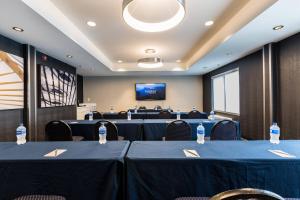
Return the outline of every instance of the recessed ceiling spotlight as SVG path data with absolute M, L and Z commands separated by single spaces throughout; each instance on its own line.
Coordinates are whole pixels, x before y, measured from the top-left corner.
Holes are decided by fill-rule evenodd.
M 71 55 L 66 55 L 67 58 L 73 58 L 73 56 Z
M 145 53 L 150 54 L 155 54 L 156 52 L 156 50 L 154 49 L 147 49 L 146 48 Z
M 91 27 L 95 27 L 96 25 L 97 24 L 93 21 L 89 21 L 88 20 L 87 25 Z
M 123 61 L 121 60 L 116 61 L 119 63 L 123 63 Z
M 126 70 L 122 68 L 119 68 L 118 71 L 121 72 L 125 72 Z
M 178 63 L 180 63 L 183 62 L 179 59 L 175 61 Z
M 140 20 L 134 17 L 134 13 L 131 12 L 142 12 L 139 10 L 143 9 L 147 9 L 144 5 L 144 7 L 140 6 L 137 8 L 131 9 L 129 8 L 136 4 L 135 3 L 140 1 L 132 0 L 123 0 L 123 8 L 122 12 L 124 21 L 131 27 L 139 31 L 148 32 L 160 32 L 168 30 L 175 27 L 176 26 L 184 19 L 186 13 L 185 8 L 185 0 L 174 0 L 177 4 L 179 8 L 175 14 L 167 20 L 154 23 L 152 23 Z M 169 7 L 165 8 L 166 12 L 167 12 L 169 8 L 167 8 Z M 157 5 L 158 7 L 161 5 Z
M 17 27 L 13 27 L 12 29 L 18 32 L 23 32 L 24 30 L 24 29 Z
M 273 30 L 279 30 L 285 27 L 282 25 L 278 25 L 274 27 L 273 26 Z
M 138 61 L 138 66 L 142 68 L 149 68 L 147 69 L 155 68 L 159 68 L 163 66 L 163 64 L 161 58 L 157 57 L 150 57 L 148 58 L 143 58 L 138 60 L 137 63 Z
M 214 24 L 214 21 L 210 20 L 210 21 L 205 22 L 205 26 L 210 26 Z

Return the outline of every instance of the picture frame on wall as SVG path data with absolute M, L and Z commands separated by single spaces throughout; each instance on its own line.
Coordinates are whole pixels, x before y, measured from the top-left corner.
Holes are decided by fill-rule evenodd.
M 72 73 L 59 69 L 45 65 L 38 65 L 39 75 L 39 107 L 44 108 L 54 107 L 67 106 L 76 105 L 76 74 Z
M 22 57 L 2 51 L 0 51 L 0 110 L 20 109 L 24 109 L 24 60 Z

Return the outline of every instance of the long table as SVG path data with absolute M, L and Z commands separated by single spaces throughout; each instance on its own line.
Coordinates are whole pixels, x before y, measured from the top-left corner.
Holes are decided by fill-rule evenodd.
M 10 200 L 23 195 L 39 194 L 40 195 L 62 195 L 67 199 L 78 200 L 87 199 L 91 200 L 96 199 L 119 199 L 123 194 L 123 185 L 124 181 L 123 172 L 123 160 L 129 146 L 129 141 L 113 141 L 101 146 L 98 142 L 29 142 L 23 145 L 17 145 L 14 143 L 0 143 L 0 199 Z M 67 151 L 57 157 L 51 158 L 43 156 L 56 149 L 66 149 Z
M 168 124 L 173 120 L 171 119 L 152 119 L 150 120 L 144 120 L 143 124 L 144 126 L 144 139 L 147 140 L 162 140 L 162 139 L 166 134 L 166 128 Z M 221 120 L 217 120 L 197 119 L 183 119 L 191 126 L 192 130 L 192 138 L 194 141 L 197 137 L 197 127 L 201 121 L 205 129 L 205 137 L 209 138 L 211 133 L 212 128 L 216 122 L 220 121 Z M 242 137 L 241 136 L 240 131 L 240 127 L 239 122 L 234 122 L 236 123 L 238 128 L 237 133 L 238 138 Z
M 143 130 L 143 120 L 136 119 L 134 120 L 129 120 L 115 119 L 109 121 L 113 122 L 117 127 L 119 136 L 120 136 L 124 137 L 124 140 L 134 141 L 135 140 L 142 140 Z M 96 136 L 97 133 L 98 135 L 98 131 L 96 128 L 96 123 L 100 120 L 65 120 L 66 123 L 68 123 L 72 130 L 72 134 L 75 136 L 82 136 L 87 140 L 95 140 Z
M 300 141 L 283 141 L 278 145 L 273 145 L 266 141 L 208 141 L 204 145 L 200 145 L 192 141 L 176 141 L 172 142 L 154 141 L 135 141 L 131 145 L 126 158 L 127 168 L 127 195 L 129 200 L 144 199 L 169 200 L 183 196 L 210 197 L 218 193 L 231 189 L 250 187 L 264 189 L 272 191 L 284 197 L 295 198 L 300 198 L 300 150 L 299 152 Z M 297 157 L 294 158 L 286 158 L 280 157 L 267 150 L 282 150 Z M 183 149 L 196 150 L 201 158 L 193 158 L 185 156 Z
M 157 112 L 143 112 L 131 113 L 132 119 L 159 119 L 159 112 L 155 111 Z M 120 119 L 120 117 L 118 113 L 104 113 L 103 116 L 104 119 Z M 189 119 L 188 112 L 181 112 L 181 118 L 184 119 Z M 177 118 L 177 114 L 176 112 L 172 112 L 171 115 L 171 119 L 175 119 Z M 201 113 L 203 114 L 203 118 L 205 118 L 207 119 L 206 113 Z

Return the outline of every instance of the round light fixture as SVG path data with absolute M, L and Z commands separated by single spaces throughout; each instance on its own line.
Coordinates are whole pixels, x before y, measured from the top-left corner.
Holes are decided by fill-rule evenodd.
M 125 72 L 126 70 L 122 68 L 119 68 L 118 71 L 121 72 Z
M 12 29 L 18 32 L 23 32 L 24 30 L 24 29 L 17 27 L 12 27 Z
M 183 71 L 183 69 L 179 67 L 176 67 L 171 70 L 173 71 Z
M 180 63 L 183 62 L 179 59 L 175 61 L 178 63 Z
M 91 27 L 95 27 L 96 25 L 97 24 L 93 21 L 89 21 L 88 20 L 87 25 Z
M 71 55 L 66 55 L 67 58 L 73 58 L 73 56 Z
M 133 28 L 140 31 L 147 32 L 160 32 L 168 30 L 178 25 L 183 19 L 185 15 L 185 0 L 172 0 L 177 2 L 178 8 L 176 14 L 169 18 L 163 21 L 159 22 L 148 22 L 141 20 L 138 19 L 132 15 L 129 8 L 132 3 L 138 0 L 123 0 L 123 17 L 126 23 Z M 134 12 L 137 9 L 133 9 Z M 168 9 L 167 7 L 166 10 Z
M 273 26 L 273 30 L 279 30 L 285 27 L 283 25 L 279 25 L 274 27 Z
M 210 20 L 210 21 L 205 22 L 205 26 L 210 26 L 214 24 L 214 21 Z
M 161 58 L 155 57 L 151 57 L 147 58 L 143 58 L 138 60 L 137 63 L 138 61 L 138 66 L 142 68 L 152 69 L 155 68 L 159 68 L 163 66 L 163 64 Z
M 123 63 L 123 61 L 121 60 L 116 61 L 119 63 Z
M 146 49 L 145 52 L 147 54 L 155 54 L 156 52 L 156 50 L 154 49 Z

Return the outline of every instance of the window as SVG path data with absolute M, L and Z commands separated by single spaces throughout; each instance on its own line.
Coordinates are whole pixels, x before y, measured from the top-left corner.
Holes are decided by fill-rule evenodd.
M 212 96 L 213 102 L 213 110 L 232 113 L 239 114 L 239 71 L 240 70 L 237 69 L 230 71 L 223 74 L 212 77 L 212 81 L 213 89 L 212 93 L 213 97 Z

